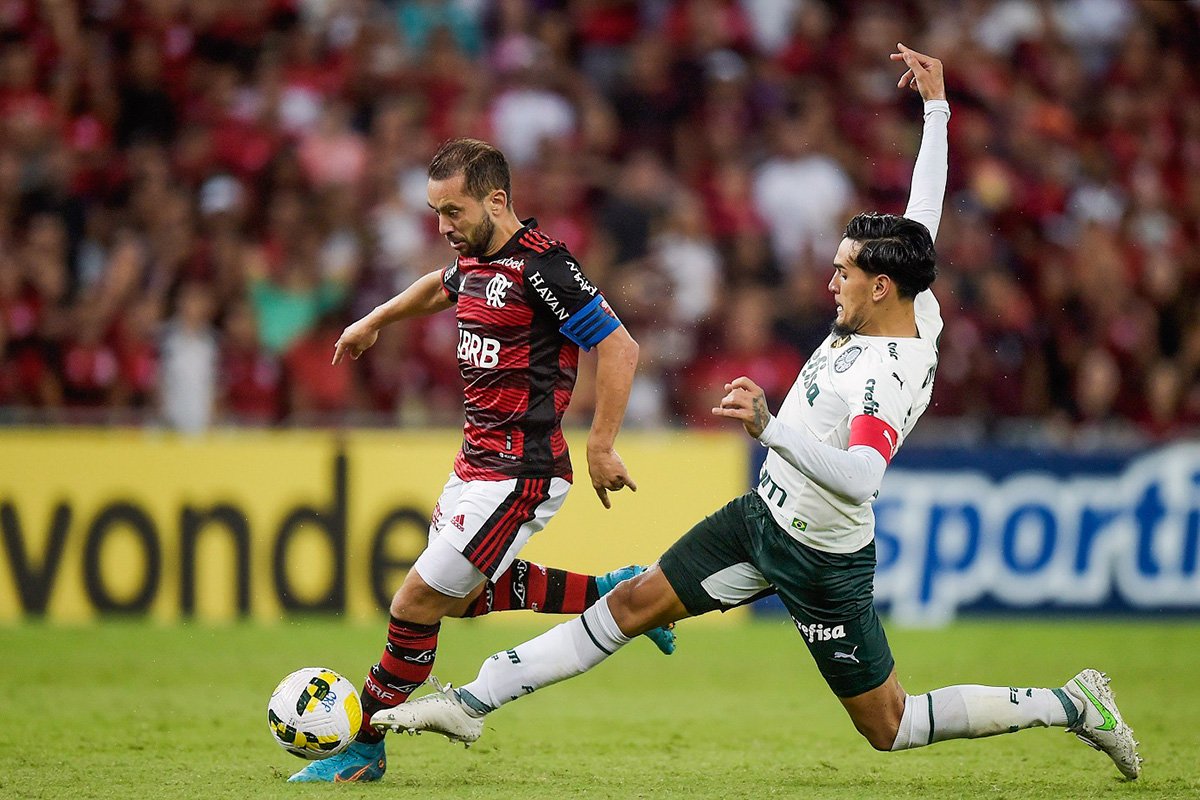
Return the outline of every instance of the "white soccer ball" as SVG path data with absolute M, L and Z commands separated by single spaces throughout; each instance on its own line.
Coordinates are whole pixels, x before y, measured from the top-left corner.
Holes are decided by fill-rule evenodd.
M 310 760 L 323 759 L 341 752 L 350 745 L 361 724 L 362 715 L 360 698 L 353 684 L 335 671 L 319 667 L 301 668 L 286 676 L 273 691 L 268 706 L 268 721 L 272 735 L 278 744 L 293 755 Z

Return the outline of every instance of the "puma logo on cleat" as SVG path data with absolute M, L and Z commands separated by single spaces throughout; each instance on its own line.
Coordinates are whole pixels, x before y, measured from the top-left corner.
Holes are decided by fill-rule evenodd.
M 861 663 L 855 654 L 859 645 L 855 645 L 849 653 L 847 653 L 840 651 L 835 651 L 833 655 L 833 660 L 842 660 L 857 663 Z

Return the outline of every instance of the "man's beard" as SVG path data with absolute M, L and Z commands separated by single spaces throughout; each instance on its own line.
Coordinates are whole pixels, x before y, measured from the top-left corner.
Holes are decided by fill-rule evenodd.
M 857 334 L 861 327 L 861 324 L 850 325 L 837 322 L 836 319 L 831 325 L 831 333 L 837 338 L 845 337 Z
M 465 240 L 467 246 L 463 255 L 474 258 L 485 256 L 495 231 L 495 225 L 491 218 L 485 215 L 483 220 L 476 228 L 471 237 Z

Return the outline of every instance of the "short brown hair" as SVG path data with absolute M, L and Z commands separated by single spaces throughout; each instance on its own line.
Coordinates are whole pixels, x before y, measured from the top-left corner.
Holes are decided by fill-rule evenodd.
M 481 200 L 497 189 L 505 191 L 508 206 L 512 204 L 510 170 L 506 159 L 501 151 L 485 141 L 469 138 L 456 138 L 443 143 L 431 160 L 428 170 L 428 178 L 435 180 L 445 180 L 460 174 L 464 176 L 466 192 L 473 198 Z

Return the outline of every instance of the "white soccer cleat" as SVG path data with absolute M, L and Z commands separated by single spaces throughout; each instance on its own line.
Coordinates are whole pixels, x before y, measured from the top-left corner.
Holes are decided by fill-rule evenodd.
M 1131 729 L 1124 721 L 1117 707 L 1114 695 L 1109 685 L 1110 680 L 1105 674 L 1093 669 L 1084 669 L 1063 687 L 1064 691 L 1082 706 L 1083 710 L 1075 725 L 1068 728 L 1068 732 L 1073 733 L 1083 742 L 1109 756 L 1126 779 L 1134 780 L 1139 777 L 1143 760 L 1136 750 L 1138 744 Z
M 418 733 L 428 731 L 438 733 L 453 741 L 461 742 L 468 746 L 479 739 L 482 734 L 484 725 L 483 719 L 469 714 L 450 685 L 443 687 L 435 682 L 436 691 L 391 709 L 384 709 L 372 715 L 370 723 L 373 728 L 398 732 Z

